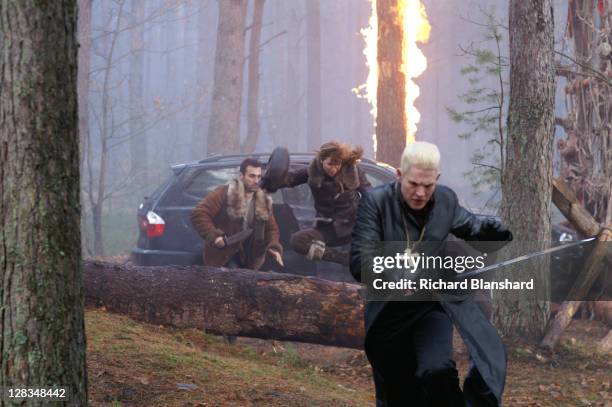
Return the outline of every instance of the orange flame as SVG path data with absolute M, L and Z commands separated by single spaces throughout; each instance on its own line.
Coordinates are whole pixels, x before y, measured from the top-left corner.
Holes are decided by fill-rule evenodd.
M 406 144 L 414 142 L 417 129 L 417 125 L 420 120 L 420 114 L 414 104 L 420 93 L 420 89 L 412 80 L 421 75 L 427 68 L 427 59 L 417 45 L 417 42 L 424 43 L 428 41 L 431 29 L 429 24 L 424 6 L 419 0 L 400 0 L 403 20 L 404 38 L 402 61 L 402 71 L 406 77 L 405 88 L 406 94 L 405 105 L 405 109 L 407 124 L 407 133 Z
M 414 104 L 420 93 L 420 88 L 412 81 L 424 72 L 427 66 L 427 61 L 422 51 L 418 48 L 417 43 L 424 43 L 428 41 L 431 29 L 423 4 L 418 0 L 398 0 L 400 24 L 403 28 L 403 52 L 401 69 L 406 79 L 405 91 L 406 95 L 405 101 L 406 125 L 407 130 L 406 143 L 414 142 L 420 115 Z M 370 0 L 372 9 L 369 21 L 369 26 L 360 30 L 365 42 L 364 54 L 369 71 L 366 83 L 352 90 L 359 96 L 366 99 L 370 104 L 375 128 L 377 116 L 377 91 L 379 71 L 377 61 L 378 19 L 376 9 L 376 0 Z M 376 135 L 373 134 L 374 152 L 376 152 Z

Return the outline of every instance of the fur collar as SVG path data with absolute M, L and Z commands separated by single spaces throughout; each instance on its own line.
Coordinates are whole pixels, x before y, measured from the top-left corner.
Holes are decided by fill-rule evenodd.
M 340 172 L 334 177 L 335 182 L 340 185 L 341 189 L 354 189 L 358 188 L 360 183 L 358 173 L 357 166 L 354 164 L 344 164 L 341 168 Z M 318 157 L 315 157 L 308 167 L 308 184 L 314 187 L 320 188 L 326 176 L 321 162 Z
M 227 196 L 227 213 L 232 220 L 245 219 L 247 212 L 247 205 L 244 185 L 238 178 L 231 180 L 228 185 Z M 267 221 L 272 211 L 272 199 L 261 188 L 254 193 L 253 199 L 255 200 L 255 218 L 263 221 Z

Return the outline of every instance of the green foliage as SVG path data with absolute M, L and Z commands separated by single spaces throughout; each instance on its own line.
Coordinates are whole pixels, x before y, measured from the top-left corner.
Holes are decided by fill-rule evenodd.
M 303 369 L 308 367 L 308 363 L 305 360 L 301 359 L 299 355 L 295 346 L 290 343 L 285 343 L 285 351 L 276 354 L 284 365 L 292 367 L 297 368 Z
M 472 43 L 466 48 L 462 49 L 469 62 L 460 69 L 460 74 L 466 79 L 469 86 L 468 90 L 457 96 L 465 110 L 449 107 L 445 108 L 450 119 L 468 130 L 457 134 L 458 139 L 469 141 L 476 135 L 487 137 L 485 144 L 475 149 L 470 159 L 473 165 L 472 170 L 465 172 L 464 176 L 470 181 L 475 196 L 481 195 L 485 192 L 493 191 L 485 205 L 486 209 L 497 210 L 500 200 L 499 193 L 501 185 L 505 155 L 507 127 L 506 122 L 508 86 L 507 76 L 508 58 L 502 55 L 504 36 L 501 31 L 506 29 L 495 19 L 494 9 L 481 10 L 485 23 L 474 23 L 483 26 L 482 42 Z

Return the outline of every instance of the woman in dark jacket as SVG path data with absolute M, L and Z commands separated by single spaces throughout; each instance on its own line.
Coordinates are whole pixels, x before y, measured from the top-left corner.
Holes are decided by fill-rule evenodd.
M 331 141 L 322 145 L 310 165 L 295 171 L 289 172 L 283 187 L 292 187 L 302 184 L 307 183 L 312 191 L 317 217 L 312 228 L 301 230 L 293 234 L 291 238 L 291 245 L 296 252 L 304 255 L 311 260 L 322 260 L 334 262 L 349 266 L 349 253 L 332 248 L 332 246 L 340 246 L 350 243 L 352 230 L 360 197 L 370 185 L 358 163 L 363 154 L 363 150 L 360 146 L 352 150 L 348 145 L 335 141 Z

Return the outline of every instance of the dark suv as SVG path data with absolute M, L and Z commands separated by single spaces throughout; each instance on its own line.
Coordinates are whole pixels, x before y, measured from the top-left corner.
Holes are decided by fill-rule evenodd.
M 225 155 L 211 157 L 200 161 L 172 166 L 172 175 L 149 197 L 145 198 L 138 208 L 138 220 L 140 231 L 137 245 L 132 251 L 132 260 L 138 265 L 150 266 L 159 265 L 187 265 L 202 264 L 203 241 L 193 228 L 190 218 L 193 208 L 210 192 L 219 186 L 227 183 L 238 175 L 240 162 L 248 155 Z M 285 268 L 281 270 L 275 262 L 269 260 L 262 266 L 262 270 L 288 271 L 293 274 L 314 275 L 333 280 L 344 281 L 353 281 L 348 271 L 336 263 L 307 261 L 305 257 L 294 252 L 289 244 L 290 236 L 298 230 L 311 227 L 315 214 L 312 195 L 306 183 L 293 188 L 283 188 L 272 194 L 274 214 L 280 229 L 280 240 L 285 250 L 284 256 Z M 396 176 L 394 167 L 365 158 L 360 163 L 373 187 L 394 180 Z M 553 225 L 552 240 L 560 243 L 577 239 L 574 231 L 559 225 Z M 311 153 L 291 154 L 291 165 L 292 169 L 308 165 L 315 156 Z M 570 254 L 561 251 L 551 260 L 560 264 L 566 263 Z M 250 156 L 258 159 L 263 163 L 267 162 L 269 154 L 251 154 Z
M 248 156 L 259 159 L 263 163 L 267 162 L 269 154 L 252 154 L 250 155 L 234 155 L 214 156 L 200 161 L 172 166 L 172 176 L 149 197 L 142 202 L 138 209 L 138 220 L 140 231 L 137 245 L 132 251 L 132 260 L 139 265 L 185 265 L 202 264 L 203 241 L 193 228 L 190 218 L 193 208 L 212 190 L 238 176 L 240 163 Z M 285 250 L 284 256 L 285 270 L 295 274 L 316 275 L 330 279 L 344 281 L 352 281 L 350 274 L 339 265 L 327 262 L 315 263 L 294 252 L 289 244 L 290 236 L 300 229 L 311 227 L 315 216 L 313 199 L 307 183 L 293 188 L 283 188 L 272 194 L 274 214 L 280 229 L 280 240 Z M 395 180 L 395 169 L 385 164 L 378 163 L 370 159 L 363 159 L 361 164 L 372 187 Z M 311 153 L 291 154 L 291 168 L 295 169 L 309 164 L 315 156 Z M 266 261 L 261 270 L 273 270 L 280 271 L 279 266 L 272 261 Z

